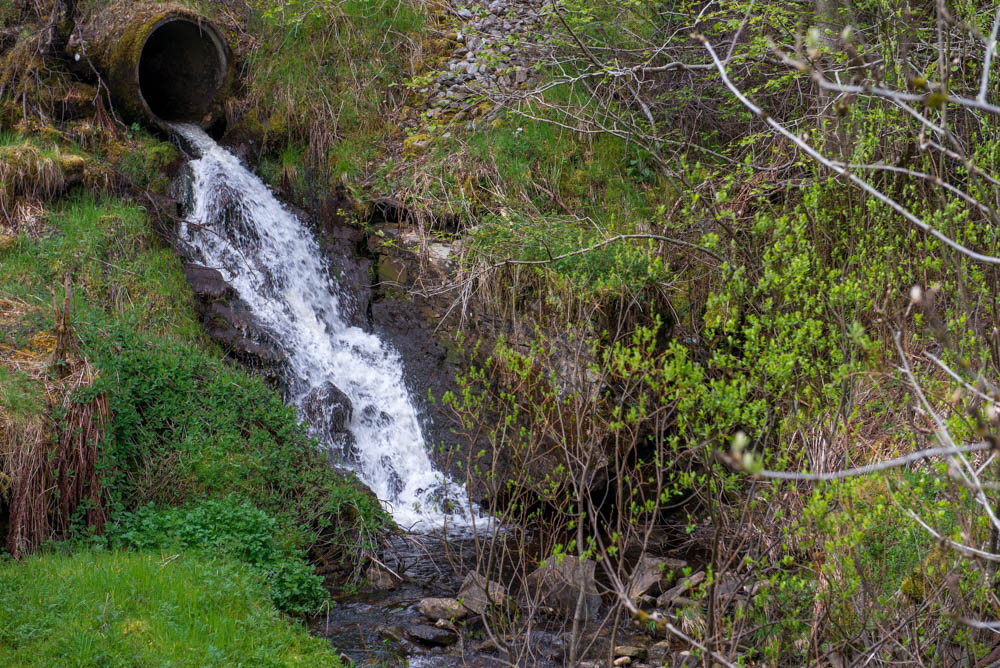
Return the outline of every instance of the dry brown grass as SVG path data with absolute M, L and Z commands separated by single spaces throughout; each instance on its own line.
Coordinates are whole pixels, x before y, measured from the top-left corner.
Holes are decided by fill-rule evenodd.
M 99 441 L 110 416 L 106 398 L 100 395 L 86 402 L 77 401 L 80 391 L 94 382 L 96 373 L 93 367 L 77 354 L 69 319 L 69 291 L 61 304 L 55 303 L 58 327 L 56 332 L 39 331 L 30 336 L 25 348 L 17 349 L 8 346 L 0 351 L 0 365 L 22 373 L 40 388 L 41 404 L 35 410 L 15 414 L 0 408 L 0 493 L 8 508 L 7 550 L 16 558 L 29 554 L 44 541 L 69 531 L 79 510 L 84 507 L 86 523 L 99 533 L 103 528 L 106 516 L 102 503 L 100 477 L 97 465 Z M 20 300 L 0 298 L 0 327 L 15 324 L 30 312 L 30 305 Z
M 9 222 L 13 220 L 17 201 L 22 198 L 29 198 L 35 200 L 52 198 L 62 190 L 65 184 L 63 172 L 56 156 L 47 156 L 35 145 L 26 142 L 0 148 L 0 215 Z

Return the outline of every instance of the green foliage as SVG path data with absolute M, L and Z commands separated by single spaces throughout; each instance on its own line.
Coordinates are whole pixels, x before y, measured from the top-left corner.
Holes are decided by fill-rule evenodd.
M 597 244 L 607 237 L 607 233 L 573 219 L 561 218 L 524 217 L 515 215 L 506 217 L 486 217 L 470 234 L 469 247 L 475 257 L 480 254 L 487 260 L 510 259 L 546 263 L 540 272 L 552 272 L 559 276 L 565 276 L 575 290 L 596 294 L 607 293 L 637 292 L 668 279 L 669 273 L 662 258 L 655 255 L 656 242 L 635 240 L 603 246 L 590 252 L 549 262 L 553 258 Z M 631 233 L 626 228 L 622 233 Z
M 189 344 L 145 339 L 126 326 L 84 335 L 85 349 L 101 374 L 89 393 L 106 393 L 113 419 L 101 448 L 104 489 L 112 508 L 123 512 L 151 502 L 178 506 L 193 498 L 231 498 L 249 503 L 279 521 L 286 539 L 297 545 L 317 550 L 329 560 L 341 559 L 350 565 L 369 549 L 390 523 L 377 501 L 354 482 L 335 473 L 290 408 L 261 379 L 224 364 Z
M 133 187 L 146 189 L 161 193 L 165 192 L 169 179 L 163 172 L 165 167 L 181 157 L 173 143 L 163 141 L 137 126 L 133 126 L 131 137 L 136 145 L 125 152 L 116 162 L 116 167 Z
M 235 558 L 251 566 L 268 586 L 271 598 L 281 611 L 304 614 L 314 612 L 326 598 L 321 578 L 314 574 L 303 552 L 281 535 L 278 521 L 249 504 L 237 502 L 233 496 L 218 500 L 211 499 L 182 508 L 145 506 L 118 517 L 118 524 L 108 536 L 115 547 L 127 547 L 139 550 L 196 550 L 225 558 Z
M 409 65 L 406 50 L 399 47 L 422 29 L 424 17 L 408 0 L 351 0 L 336 3 L 325 0 L 299 0 L 292 2 L 253 1 L 250 30 L 260 39 L 248 58 L 250 112 L 247 117 L 250 126 L 278 146 L 308 147 L 308 166 L 314 169 L 336 166 L 336 173 L 356 164 L 371 150 L 367 145 L 385 131 L 386 111 L 393 106 L 391 82 L 403 79 Z
M 74 665 L 79 666 L 232 666 L 237 665 L 338 667 L 341 662 L 325 640 L 311 637 L 303 627 L 281 615 L 267 599 L 267 589 L 259 574 L 236 563 L 193 554 L 80 550 L 69 555 L 45 554 L 15 562 L 0 563 L 0 661 L 3 665 L 32 666 Z
M 51 304 L 49 288 L 63 283 L 67 273 L 77 288 L 74 295 L 75 319 L 97 325 L 109 318 L 131 318 L 131 323 L 141 331 L 202 342 L 207 341 L 195 316 L 189 288 L 176 255 L 155 236 L 145 210 L 139 206 L 111 198 L 95 199 L 85 195 L 74 195 L 67 200 L 53 205 L 47 220 L 53 231 L 37 240 L 24 238 L 4 255 L 0 267 L 0 293 L 34 303 Z

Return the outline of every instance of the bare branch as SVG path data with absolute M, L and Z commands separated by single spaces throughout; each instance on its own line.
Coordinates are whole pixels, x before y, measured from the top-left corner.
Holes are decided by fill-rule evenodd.
M 999 7 L 995 15 L 990 37 L 987 41 L 984 55 L 983 70 L 980 85 L 979 93 L 976 99 L 981 103 L 986 103 L 986 96 L 990 72 L 993 58 L 997 49 L 998 41 L 998 34 L 1000 34 L 1000 9 Z
M 707 39 L 702 35 L 695 36 L 708 51 L 725 85 L 744 106 L 808 154 L 819 163 L 846 178 L 866 192 L 893 209 L 916 227 L 931 235 L 949 247 L 976 261 L 1000 266 L 1000 257 L 984 254 L 974 251 L 955 241 L 916 216 L 900 204 L 870 184 L 841 166 L 828 159 L 794 133 L 790 131 L 746 97 L 733 83 L 729 78 L 724 65 Z M 844 92 L 850 92 L 846 89 L 857 88 L 859 93 L 862 87 L 844 86 Z M 838 86 L 831 90 L 841 90 Z M 1000 106 L 995 111 L 1000 114 Z

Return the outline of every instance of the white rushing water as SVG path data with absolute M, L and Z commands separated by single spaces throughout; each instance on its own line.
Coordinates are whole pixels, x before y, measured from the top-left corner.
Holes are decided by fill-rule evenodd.
M 449 524 L 467 525 L 469 502 L 463 487 L 447 480 L 429 460 L 417 413 L 404 384 L 402 360 L 396 351 L 373 334 L 344 322 L 336 285 L 330 276 L 313 233 L 277 200 L 262 182 L 195 125 L 177 125 L 173 128 L 193 146 L 200 157 L 189 164 L 193 172 L 193 213 L 180 225 L 179 236 L 201 255 L 200 262 L 221 272 L 280 346 L 290 367 L 289 400 L 303 411 L 303 399 L 331 383 L 348 396 L 354 408 L 349 428 L 356 441 L 347 462 L 372 489 L 401 526 L 426 530 Z M 327 443 L 333 449 L 342 444 Z

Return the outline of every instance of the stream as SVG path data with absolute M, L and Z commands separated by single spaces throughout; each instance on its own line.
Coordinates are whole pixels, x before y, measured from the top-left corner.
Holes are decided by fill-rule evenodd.
M 369 486 L 400 526 L 411 531 L 430 532 L 447 525 L 453 529 L 474 522 L 465 488 L 432 467 L 416 410 L 404 383 L 403 364 L 398 352 L 375 335 L 345 322 L 337 282 L 331 277 L 312 231 L 274 197 L 266 185 L 198 126 L 178 123 L 173 128 L 199 156 L 188 164 L 193 174 L 192 211 L 178 229 L 179 238 L 192 249 L 198 262 L 221 272 L 280 348 L 288 364 L 287 401 L 297 407 L 315 435 Z M 337 391 L 346 395 L 352 407 L 347 436 L 332 442 L 325 427 L 327 412 L 308 405 L 319 396 Z

